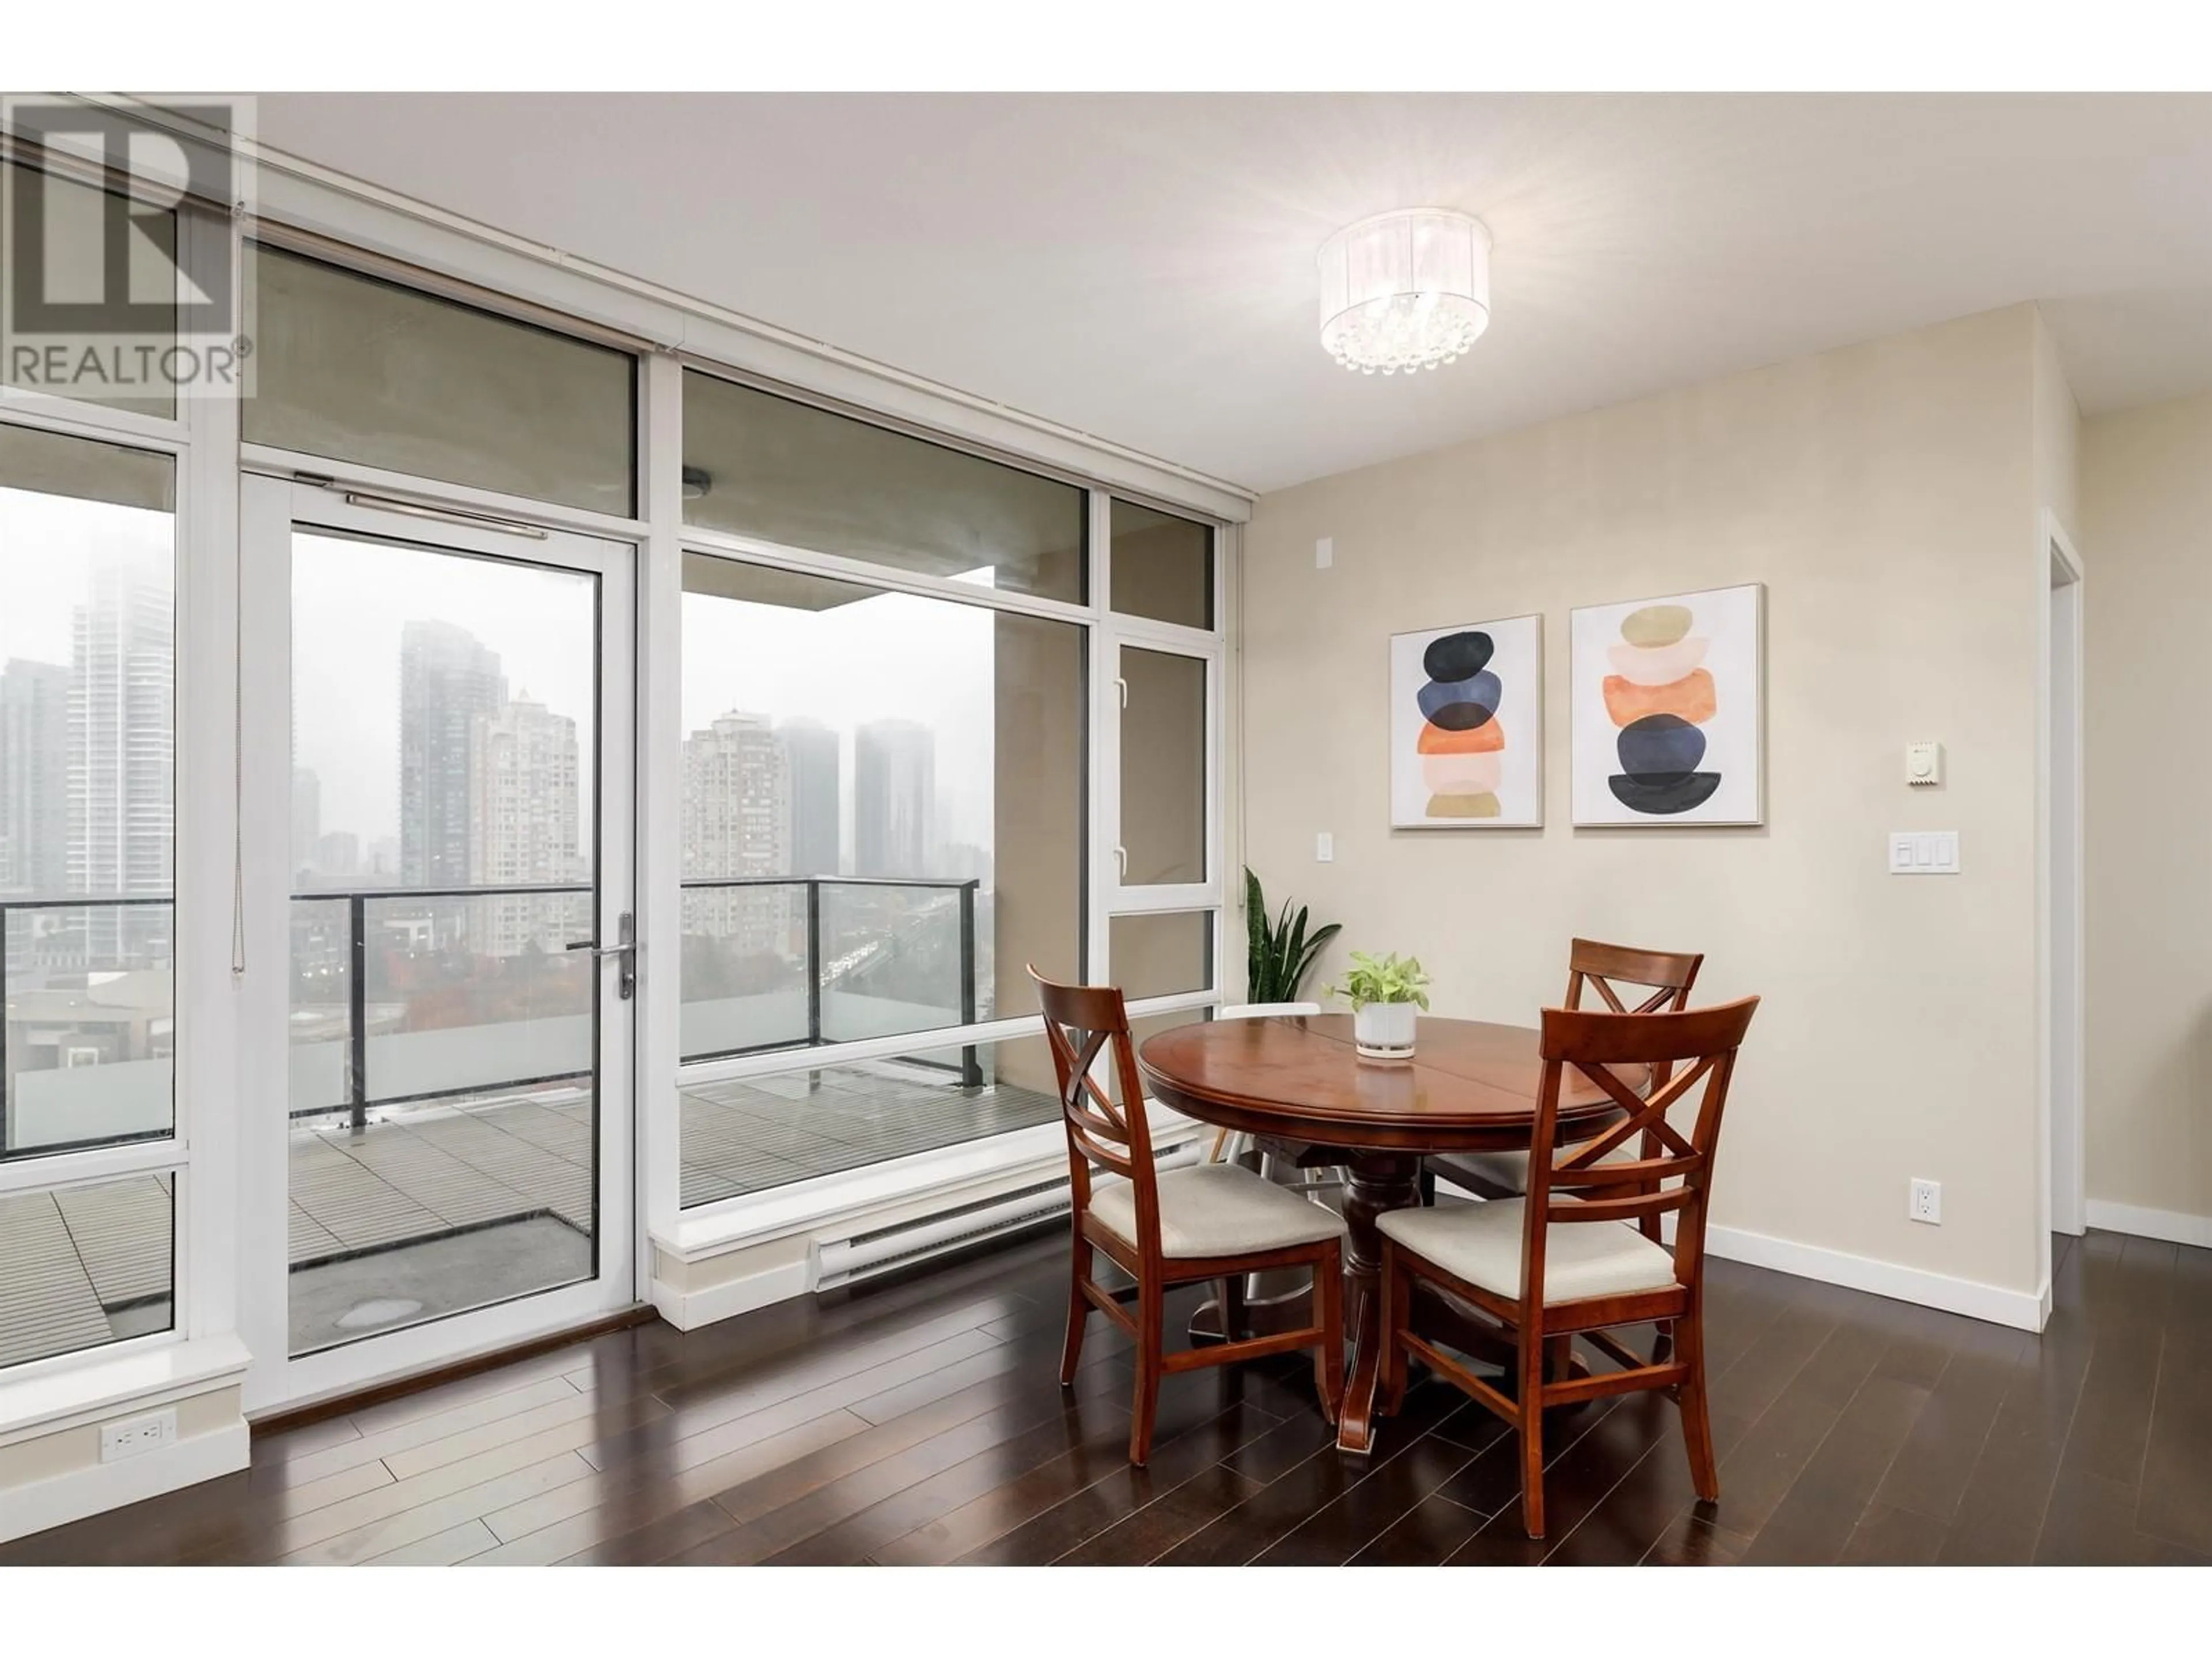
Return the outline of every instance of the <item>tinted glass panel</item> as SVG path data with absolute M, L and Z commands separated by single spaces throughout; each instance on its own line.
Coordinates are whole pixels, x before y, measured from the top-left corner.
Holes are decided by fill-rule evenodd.
M 0 1156 L 17 1157 L 164 1134 L 173 1127 L 173 465 L 166 456 L 0 425 L 0 1006 L 4 1006 L 4 1067 L 0 1067 Z
M 1211 526 L 1116 499 L 1111 507 L 1111 605 L 1115 611 L 1209 630 L 1215 625 L 1212 532 Z
M 588 574 L 300 529 L 293 535 L 293 737 L 289 1304 L 292 1352 L 311 1352 L 591 1277 L 596 1242 L 598 963 L 565 946 L 595 934 L 598 579 Z
M 1013 592 L 1079 603 L 1084 599 L 1085 493 L 1076 487 L 696 372 L 686 374 L 684 426 L 686 520 L 706 527 Z
M 177 215 L 172 210 L 125 199 L 84 183 L 17 165 L 0 165 L 0 269 L 13 269 L 18 193 L 27 193 L 27 207 L 38 221 L 47 283 L 90 309 L 93 320 L 64 337 L 19 337 L 11 332 L 12 314 L 0 318 L 0 378 L 12 385 L 164 419 L 174 416 L 174 394 L 158 370 L 161 355 L 176 343 L 173 302 L 167 327 L 149 334 L 138 323 L 152 308 L 143 302 L 148 293 L 173 293 Z M 100 299 L 115 289 L 106 278 L 110 219 L 119 215 L 128 222 L 128 234 L 120 241 L 130 264 L 125 279 L 135 301 L 128 318 Z
M 255 345 L 253 395 L 243 403 L 243 433 L 248 441 L 568 506 L 627 516 L 634 504 L 635 360 L 628 354 L 257 244 L 249 263 L 249 322 Z
M 1042 1036 L 732 1081 L 690 1085 L 683 1089 L 681 1204 L 688 1207 L 1059 1121 L 1053 1063 L 1046 1040 Z
M 1121 718 L 1121 841 L 1127 860 L 1121 878 L 1127 886 L 1192 883 L 1206 879 L 1206 663 L 1200 659 L 1124 647 L 1119 654 L 1127 700 Z
M 174 1176 L 163 1172 L 52 1191 L 0 1194 L 0 1368 L 167 1330 L 173 1325 Z
M 1212 989 L 1212 912 L 1181 912 L 1113 916 L 1109 922 L 1110 978 L 1129 1000 Z
M 689 1060 L 805 1042 L 842 1042 L 1031 1012 L 1038 1006 L 1024 963 L 1079 959 L 1085 638 L 1080 627 L 694 555 L 684 562 L 684 1054 Z

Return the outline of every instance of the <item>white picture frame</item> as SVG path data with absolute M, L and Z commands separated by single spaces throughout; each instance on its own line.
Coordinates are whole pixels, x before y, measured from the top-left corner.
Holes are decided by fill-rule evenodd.
M 1756 826 L 1764 823 L 1765 587 L 1755 583 L 1572 609 L 1569 629 L 1571 798 L 1576 827 Z
M 1396 634 L 1390 636 L 1389 725 L 1391 825 L 1401 830 L 1540 829 L 1544 822 L 1543 618 L 1534 614 Z

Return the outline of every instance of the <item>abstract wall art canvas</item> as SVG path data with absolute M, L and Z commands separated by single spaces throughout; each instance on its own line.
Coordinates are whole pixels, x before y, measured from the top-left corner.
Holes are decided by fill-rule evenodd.
M 1570 631 L 1571 798 L 1574 824 L 1580 826 L 1693 824 L 1747 825 L 1763 823 L 1763 586 L 1754 584 L 1571 611 Z
M 1393 635 L 1390 643 L 1389 715 L 1391 819 L 1394 829 L 1524 828 L 1542 824 L 1541 617 L 1528 617 Z

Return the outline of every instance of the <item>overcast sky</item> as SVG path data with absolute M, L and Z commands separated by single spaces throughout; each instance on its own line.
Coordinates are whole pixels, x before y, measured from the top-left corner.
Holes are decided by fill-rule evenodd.
M 0 663 L 16 657 L 67 666 L 71 659 L 72 611 L 88 596 L 90 569 L 96 560 L 121 560 L 139 564 L 149 574 L 169 574 L 173 563 L 173 519 L 166 513 L 17 489 L 0 489 Z

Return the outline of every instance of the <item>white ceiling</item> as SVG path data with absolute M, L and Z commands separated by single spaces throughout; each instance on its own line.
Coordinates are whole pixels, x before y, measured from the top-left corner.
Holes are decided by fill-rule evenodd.
M 2091 414 L 2212 386 L 2212 99 L 2199 96 L 355 94 L 263 94 L 259 132 L 268 144 L 509 231 L 1138 449 L 1261 489 L 2029 298 L 2045 301 L 2082 409 Z M 1492 326 L 1468 359 L 1413 381 L 1346 375 L 1318 347 L 1312 256 L 1328 233 L 1374 210 L 1424 204 L 1475 211 L 1494 231 Z

